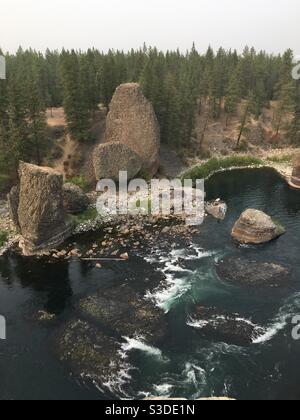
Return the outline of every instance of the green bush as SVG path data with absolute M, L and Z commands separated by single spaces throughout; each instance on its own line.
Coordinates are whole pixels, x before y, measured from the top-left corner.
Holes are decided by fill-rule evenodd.
M 86 222 L 96 220 L 99 214 L 96 208 L 88 208 L 86 211 L 78 215 L 74 215 L 70 216 L 73 222 L 76 226 Z
M 82 189 L 83 191 L 87 191 L 89 186 L 87 181 L 83 175 L 82 175 L 80 176 L 79 176 L 68 179 L 68 183 L 69 182 L 75 185 L 76 185 Z
M 8 239 L 8 233 L 4 231 L 0 231 L 0 247 L 4 246 Z
M 191 179 L 195 181 L 197 179 L 205 179 L 217 171 L 222 170 L 238 167 L 259 166 L 264 164 L 263 160 L 250 156 L 233 156 L 222 159 L 213 158 L 208 161 L 204 164 L 193 168 L 189 170 L 183 175 L 183 179 Z

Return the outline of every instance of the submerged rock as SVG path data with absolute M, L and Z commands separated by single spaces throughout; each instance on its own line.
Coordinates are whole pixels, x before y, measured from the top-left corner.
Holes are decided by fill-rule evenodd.
M 66 211 L 71 214 L 78 214 L 84 212 L 88 208 L 89 204 L 89 200 L 87 196 L 82 189 L 78 186 L 71 183 L 67 183 L 63 185 L 63 204 Z
M 22 238 L 20 242 L 20 246 L 24 255 L 32 255 L 41 253 L 60 244 L 70 235 L 72 230 L 70 225 L 66 222 L 66 213 L 63 206 L 63 198 L 62 194 L 63 180 L 63 176 L 51 168 L 41 167 L 34 165 L 21 162 L 19 167 L 20 185 L 20 191 L 18 211 L 18 217 Z
M 78 307 L 82 315 L 98 323 L 122 336 L 130 337 L 142 336 L 150 343 L 156 345 L 165 337 L 167 330 L 167 325 L 164 317 L 164 313 L 150 302 L 145 301 L 138 296 L 129 286 L 121 286 L 99 291 L 98 293 L 83 299 L 79 302 Z
M 100 144 L 96 149 L 94 153 L 94 159 L 93 159 L 95 174 L 97 180 L 106 179 L 111 179 L 115 181 L 119 181 L 119 171 L 127 171 L 128 180 L 130 180 L 138 174 L 142 167 L 142 161 L 141 157 L 125 144 L 117 142 L 113 143 Z
M 205 307 L 198 305 L 195 310 L 188 324 L 191 327 L 195 328 L 203 338 L 216 341 L 224 342 L 231 345 L 248 346 L 263 333 L 263 329 L 258 327 L 249 321 L 244 319 L 237 314 L 232 314 L 221 311 L 216 308 L 209 307 Z
M 145 98 L 139 85 L 135 83 L 129 83 L 123 84 L 117 88 L 110 105 L 110 110 L 107 117 L 106 128 L 106 143 L 121 143 L 126 145 L 140 156 L 142 160 L 142 169 L 151 176 L 155 175 L 159 167 L 160 131 L 157 119 L 151 103 Z
M 217 264 L 217 271 L 219 276 L 230 283 L 252 287 L 268 287 L 277 288 L 287 286 L 290 278 L 290 270 L 277 264 L 265 262 L 254 261 L 244 258 L 227 257 Z
M 112 376 L 116 376 L 122 367 L 122 362 L 120 354 L 121 346 L 111 338 L 104 335 L 99 329 L 85 321 L 79 320 L 75 320 L 66 324 L 57 336 L 55 342 L 55 351 L 60 361 L 68 364 L 73 373 L 78 376 L 91 379 L 103 383 L 108 382 Z
M 282 235 L 286 232 L 284 228 L 278 224 L 273 221 L 272 218 L 261 211 L 252 209 L 248 209 L 243 213 L 239 219 L 235 224 L 232 231 L 232 235 L 233 239 L 240 243 L 245 244 L 261 244 L 272 241 L 273 239 L 277 238 Z

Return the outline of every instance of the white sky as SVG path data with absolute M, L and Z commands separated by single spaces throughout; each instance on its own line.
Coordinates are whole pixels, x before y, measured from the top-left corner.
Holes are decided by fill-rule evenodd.
M 52 49 L 70 48 L 83 49 L 94 47 L 104 50 L 111 48 L 128 50 L 142 46 L 143 42 L 164 50 L 179 48 L 183 50 L 190 48 L 194 40 L 199 51 L 205 51 L 209 44 L 216 48 L 221 45 L 226 48 L 236 48 L 240 50 L 246 45 L 276 53 L 292 47 L 296 54 L 300 54 L 300 0 L 294 0 L 93 0 L 0 0 L 0 48 L 14 52 L 20 44 L 24 47 L 32 47 L 43 51 L 48 47 Z

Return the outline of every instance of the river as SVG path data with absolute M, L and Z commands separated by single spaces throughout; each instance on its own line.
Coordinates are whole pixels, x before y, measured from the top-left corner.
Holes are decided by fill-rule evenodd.
M 291 190 L 278 174 L 270 169 L 233 170 L 215 175 L 205 184 L 208 198 L 222 198 L 228 203 L 228 213 L 224 223 L 208 217 L 189 243 L 178 241 L 172 247 L 165 241 L 158 241 L 154 247 L 138 252 L 127 262 L 106 263 L 101 271 L 89 263 L 77 260 L 63 261 L 50 261 L 46 259 L 24 258 L 18 255 L 10 254 L 0 258 L 0 315 L 5 317 L 7 324 L 7 340 L 0 340 L 0 399 L 71 399 L 142 398 L 149 395 L 160 396 L 195 398 L 214 396 L 227 396 L 239 399 L 300 399 L 300 342 L 292 338 L 292 317 L 300 314 L 300 192 Z M 111 284 L 130 284 L 137 291 L 163 309 L 169 326 L 168 338 L 158 347 L 153 347 L 140 337 L 124 338 L 122 345 L 123 356 L 126 360 L 126 367 L 115 381 L 105 385 L 72 375 L 68 367 L 59 361 L 55 353 L 53 335 L 58 328 L 74 316 L 74 306 L 79 299 Z M 189 326 L 189 317 L 196 303 L 213 306 L 239 314 L 242 318 L 263 328 L 262 335 L 247 348 L 201 339 L 196 329 Z M 292 269 L 293 285 L 285 290 L 262 289 L 252 290 L 230 285 L 218 277 L 215 266 L 218 259 L 228 256 L 246 256 L 254 260 L 276 262 Z M 247 207 L 264 211 L 285 226 L 287 233 L 277 240 L 259 247 L 238 247 L 232 242 L 230 234 L 233 224 Z M 56 314 L 57 318 L 50 322 L 42 322 L 37 319 L 40 310 Z M 92 234 L 91 241 L 97 240 L 97 234 Z

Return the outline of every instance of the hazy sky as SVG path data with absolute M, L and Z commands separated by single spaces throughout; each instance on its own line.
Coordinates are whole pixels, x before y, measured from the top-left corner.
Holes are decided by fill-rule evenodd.
M 20 45 L 42 50 L 46 48 L 82 48 L 94 47 L 104 50 L 111 48 L 127 50 L 141 46 L 143 42 L 164 49 L 174 49 L 178 47 L 183 50 L 189 48 L 194 40 L 199 50 L 204 51 L 210 43 L 215 49 L 221 45 L 226 48 L 236 48 L 240 51 L 246 44 L 272 52 L 280 52 L 291 47 L 296 54 L 300 54 L 300 0 L 294 0 L 1 0 L 0 9 L 0 47 L 5 50 L 14 51 Z

